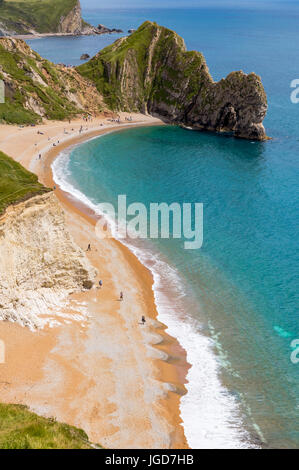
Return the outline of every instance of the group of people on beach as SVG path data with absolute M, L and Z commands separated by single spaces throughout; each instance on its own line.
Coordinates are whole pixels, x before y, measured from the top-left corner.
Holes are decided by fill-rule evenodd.
M 83 121 L 87 123 L 88 122 L 93 122 L 93 116 L 89 115 L 85 116 L 83 116 Z M 115 119 L 106 119 L 110 122 L 114 122 L 120 124 L 121 124 L 120 116 L 119 116 Z M 85 131 L 88 131 L 88 127 L 84 128 L 82 124 L 79 129 L 79 134 L 81 134 Z M 132 116 L 128 116 L 130 117 L 125 117 L 125 120 L 131 122 L 133 121 Z M 61 142 L 58 140 L 57 142 L 53 142 L 52 146 L 55 147 Z M 64 135 L 69 134 L 69 133 L 65 127 L 64 130 Z M 44 133 L 39 130 L 37 132 L 38 135 L 44 135 Z M 39 154 L 38 157 L 39 161 L 41 158 L 41 154 Z M 71 128 L 71 132 L 74 132 L 75 128 Z M 52 137 L 48 137 L 48 141 L 50 141 Z M 69 118 L 69 124 L 71 124 L 71 120 Z M 103 123 L 100 123 L 101 128 L 103 125 Z M 39 144 L 35 143 L 34 145 L 36 146 Z M 19 126 L 22 127 L 24 126 Z
M 120 291 L 119 300 L 120 302 L 124 301 L 124 295 L 123 291 Z M 99 280 L 98 284 L 97 289 L 101 289 L 103 286 L 103 281 L 101 280 Z M 144 325 L 145 325 L 146 321 L 145 316 L 142 316 L 141 320 L 141 324 Z M 91 244 L 89 243 L 86 251 L 89 252 L 91 251 Z
M 86 122 L 92 122 L 93 120 L 93 119 L 92 115 L 85 115 L 87 116 L 83 116 L 83 120 Z
M 120 291 L 119 300 L 120 302 L 124 301 L 124 295 L 123 291 Z M 103 281 L 99 280 L 97 289 L 101 289 L 103 286 Z M 90 116 L 85 116 L 87 117 L 83 117 L 84 121 L 88 122 L 88 120 L 92 121 L 92 117 Z M 145 316 L 142 316 L 140 324 L 145 325 L 146 321 Z M 117 117 L 119 118 L 115 120 L 113 119 L 108 119 L 108 121 L 120 123 L 120 117 Z M 91 245 L 89 242 L 87 249 L 88 252 L 91 251 Z M 124 118 L 128 121 L 132 121 L 132 116 Z M 83 125 L 81 125 L 79 131 L 80 135 L 83 131 Z M 38 159 L 41 160 L 42 156 L 41 152 L 38 155 Z M 44 133 L 40 131 L 36 132 L 40 135 L 44 135 Z M 64 134 L 68 134 L 65 127 L 64 129 Z M 53 145 L 55 148 L 56 144 L 54 141 Z M 48 141 L 52 140 L 50 139 L 52 138 L 48 137 Z M 58 139 L 57 144 L 61 143 Z M 56 188 L 56 186 L 54 186 L 54 191 Z M 70 119 L 68 123 L 71 123 Z M 74 131 L 73 127 L 71 131 Z M 35 143 L 35 146 L 37 146 L 37 143 Z M 87 127 L 86 130 L 88 129 Z
M 119 115 L 116 119 L 110 118 L 112 119 L 108 119 L 109 122 L 114 122 L 120 124 L 121 124 L 121 121 Z

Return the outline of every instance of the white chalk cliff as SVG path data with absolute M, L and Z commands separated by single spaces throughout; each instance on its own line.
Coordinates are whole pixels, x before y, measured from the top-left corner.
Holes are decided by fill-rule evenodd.
M 92 267 L 84 253 L 74 242 L 66 229 L 64 213 L 54 194 L 48 193 L 32 198 L 15 206 L 10 206 L 0 220 L 0 320 L 16 322 L 31 329 L 41 328 L 45 325 L 50 323 L 49 319 L 59 312 L 64 301 L 70 293 L 90 289 L 93 285 L 96 275 L 96 270 Z

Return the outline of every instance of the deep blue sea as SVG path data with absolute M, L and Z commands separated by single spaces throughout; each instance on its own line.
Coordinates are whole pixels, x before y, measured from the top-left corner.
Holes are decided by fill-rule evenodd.
M 298 206 L 299 106 L 290 102 L 291 81 L 299 77 L 298 53 L 299 35 L 299 2 L 270 1 L 230 6 L 171 9 L 128 9 L 83 11 L 85 19 L 92 23 L 127 29 L 136 27 L 146 19 L 154 20 L 175 30 L 185 38 L 188 49 L 197 49 L 204 53 L 213 77 L 218 80 L 233 70 L 253 71 L 261 76 L 268 96 L 269 109 L 265 124 L 267 134 L 274 139 L 264 143 L 245 141 L 202 132 L 193 132 L 170 126 L 133 129 L 112 133 L 90 141 L 64 154 L 55 163 L 54 171 L 60 184 L 96 209 L 100 201 L 116 203 L 118 194 L 126 194 L 129 202 L 202 202 L 204 206 L 204 243 L 200 250 L 184 250 L 182 240 L 129 241 L 131 250 L 153 271 L 155 294 L 160 317 L 186 350 L 192 367 L 188 375 L 188 394 L 182 399 L 181 412 L 190 447 L 238 447 L 260 445 L 268 447 L 299 447 L 299 365 L 290 361 L 292 339 L 299 338 L 298 317 Z M 31 46 L 53 61 L 77 64 L 81 52 L 95 53 L 115 36 L 72 38 L 57 38 L 30 41 Z

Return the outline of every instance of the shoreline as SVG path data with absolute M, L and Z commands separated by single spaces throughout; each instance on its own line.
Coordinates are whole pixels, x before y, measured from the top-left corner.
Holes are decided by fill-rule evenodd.
M 166 395 L 159 398 L 157 404 L 161 415 L 171 427 L 170 436 L 171 440 L 170 448 L 189 448 L 184 434 L 180 412 L 180 397 L 186 393 L 185 385 L 187 373 L 190 366 L 187 364 L 186 353 L 179 344 L 177 340 L 166 333 L 167 326 L 157 320 L 158 314 L 153 291 L 153 274 L 140 261 L 130 249 L 117 240 L 109 240 L 110 249 L 119 252 L 138 282 L 140 293 L 143 298 L 144 308 L 146 308 L 146 318 L 150 318 L 152 323 L 150 327 L 151 333 L 157 336 L 151 346 L 159 353 L 161 357 L 154 357 L 153 362 L 156 370 L 155 378 L 168 389 Z M 148 119 L 147 122 L 133 122 L 129 124 L 113 126 L 109 125 L 102 129 L 97 128 L 78 136 L 72 136 L 54 147 L 48 149 L 42 159 L 42 164 L 31 156 L 26 162 L 28 169 L 37 173 L 41 181 L 49 187 L 53 187 L 55 183 L 53 177 L 51 166 L 53 162 L 63 150 L 93 138 L 107 133 L 124 129 L 133 126 L 163 125 L 159 120 Z M 92 210 L 58 187 L 55 191 L 56 196 L 62 205 L 67 214 L 67 219 L 79 217 L 86 224 L 85 229 L 90 231 L 96 222 L 96 217 Z M 70 229 L 70 222 L 66 224 Z M 40 129 L 44 126 L 36 126 Z M 169 389 L 168 384 L 172 384 Z
M 93 33 L 84 33 L 80 34 L 68 33 L 38 33 L 34 34 L 30 33 L 26 34 L 0 36 L 0 38 L 12 38 L 25 40 L 28 39 L 37 39 L 53 37 L 72 37 L 93 36 L 99 36 L 115 34 L 122 34 L 124 33 L 110 32 L 102 32 L 104 33 L 99 32 L 95 32 Z
M 45 185 L 51 187 L 56 186 L 55 194 L 64 207 L 83 216 L 94 227 L 99 217 L 93 210 L 80 201 L 74 196 L 62 190 L 57 182 L 53 179 L 52 164 L 59 156 L 62 151 L 81 144 L 99 136 L 103 136 L 109 133 L 125 130 L 129 127 L 120 125 L 116 129 L 112 127 L 101 131 L 96 131 L 88 136 L 83 136 L 75 138 L 72 142 L 68 142 L 50 151 L 47 155 L 45 163 L 47 167 L 44 177 Z M 158 359 L 160 374 L 160 380 L 167 383 L 168 382 L 176 383 L 177 390 L 170 392 L 172 396 L 165 400 L 164 406 L 168 408 L 169 414 L 173 413 L 173 408 L 179 408 L 181 396 L 186 393 L 185 385 L 187 373 L 190 366 L 186 363 L 185 370 L 170 370 L 178 368 L 167 361 Z M 146 266 L 144 266 L 134 253 L 125 245 L 113 237 L 112 241 L 122 252 L 124 256 L 133 269 L 142 280 L 142 284 L 148 292 L 148 298 L 150 301 L 148 308 L 148 317 L 152 314 L 152 318 L 156 321 L 158 314 L 153 289 L 154 280 L 152 274 Z M 166 353 L 170 358 L 179 354 L 186 361 L 186 353 L 180 345 L 177 340 L 166 333 L 167 325 L 162 324 L 157 329 L 163 338 L 162 342 L 155 345 L 156 348 Z M 132 123 L 132 127 L 140 127 L 152 125 L 163 125 L 162 121 L 161 123 L 151 123 L 143 125 Z

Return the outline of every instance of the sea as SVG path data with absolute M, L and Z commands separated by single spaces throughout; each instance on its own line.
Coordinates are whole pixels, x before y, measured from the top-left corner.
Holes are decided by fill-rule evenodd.
M 187 358 L 191 366 L 187 378 L 187 394 L 182 398 L 180 410 L 188 443 L 193 448 L 299 448 L 299 369 L 294 340 L 299 339 L 298 302 L 298 222 L 299 106 L 291 98 L 293 81 L 299 78 L 298 50 L 299 38 L 299 1 L 251 1 L 193 2 L 193 7 L 181 6 L 186 2 L 175 2 L 176 6 L 164 8 L 151 7 L 113 8 L 88 9 L 83 6 L 83 16 L 89 23 L 124 29 L 136 28 L 145 20 L 155 21 L 174 30 L 184 38 L 188 49 L 196 49 L 204 54 L 213 78 L 217 81 L 235 69 L 256 73 L 261 76 L 268 97 L 269 109 L 264 123 L 267 133 L 272 139 L 266 142 L 245 141 L 205 132 L 196 132 L 172 126 L 130 128 L 93 139 L 62 153 L 53 166 L 56 182 L 98 212 L 100 202 L 110 202 L 116 206 L 118 195 L 127 195 L 128 202 L 142 202 L 147 207 L 152 203 L 203 203 L 203 246 L 196 250 L 185 250 L 183 239 L 123 240 L 154 276 L 154 292 L 159 318 L 187 352 Z M 105 36 L 49 38 L 29 40 L 29 45 L 43 56 L 56 63 L 79 64 L 82 52 L 93 55 L 122 35 L 113 34 Z

